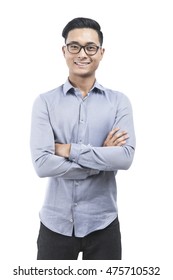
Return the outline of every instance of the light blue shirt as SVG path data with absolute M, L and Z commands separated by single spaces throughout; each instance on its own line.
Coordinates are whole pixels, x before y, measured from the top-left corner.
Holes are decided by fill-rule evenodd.
M 74 228 L 75 236 L 79 237 L 83 237 L 92 232 L 106 227 L 118 216 L 117 203 L 117 189 L 115 176 L 118 170 L 125 170 L 129 168 L 133 160 L 135 147 L 135 137 L 131 104 L 128 98 L 122 93 L 105 88 L 96 82 L 86 97 L 83 98 L 79 90 L 73 87 L 67 79 L 65 84 L 55 89 L 41 95 L 37 97 L 33 105 L 31 129 L 31 151 L 33 164 L 39 177 L 49 177 L 49 182 L 44 203 L 40 212 L 40 218 L 42 223 L 51 230 L 67 236 L 71 236 Z M 128 132 L 129 138 L 124 146 L 117 146 L 103 147 L 103 144 L 109 132 L 116 127 Z M 70 155 L 68 159 L 55 155 L 55 142 L 60 143 L 71 143 L 71 148 Z

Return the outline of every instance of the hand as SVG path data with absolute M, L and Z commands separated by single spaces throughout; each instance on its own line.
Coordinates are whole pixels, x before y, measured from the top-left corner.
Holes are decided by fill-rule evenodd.
M 63 144 L 55 143 L 55 154 L 58 156 L 65 157 L 63 158 L 68 158 L 70 154 L 70 150 L 71 146 L 70 144 Z
M 119 129 L 120 128 L 116 128 L 109 132 L 109 135 L 108 133 L 107 137 L 103 144 L 104 147 L 109 146 L 121 146 L 125 144 L 126 143 L 126 139 L 130 138 L 129 137 L 126 131 L 122 131 L 118 133 Z

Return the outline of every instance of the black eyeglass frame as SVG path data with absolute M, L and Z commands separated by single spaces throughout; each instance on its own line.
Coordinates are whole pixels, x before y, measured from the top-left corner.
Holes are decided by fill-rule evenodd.
M 94 44 L 89 44 L 84 46 L 81 45 L 76 43 L 69 43 L 67 44 L 66 45 L 67 49 L 69 53 L 73 54 L 77 54 L 80 53 L 81 49 L 84 49 L 85 53 L 89 56 L 93 56 L 94 55 L 98 52 L 99 48 L 101 48 L 101 46 L 98 46 Z M 93 45 L 96 47 L 96 52 L 93 54 L 88 54 L 86 48 L 90 46 L 94 46 Z M 75 52 L 73 52 L 69 51 L 69 46 L 71 45 L 75 45 L 79 46 L 79 51 Z

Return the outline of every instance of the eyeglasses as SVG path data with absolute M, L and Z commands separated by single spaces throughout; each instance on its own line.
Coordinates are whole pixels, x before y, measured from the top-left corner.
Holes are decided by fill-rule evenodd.
M 70 43 L 65 46 L 67 46 L 67 50 L 72 54 L 77 54 L 82 50 L 80 49 L 84 49 L 85 53 L 90 56 L 91 56 L 95 55 L 100 47 L 101 46 L 98 46 L 94 44 L 90 44 L 83 46 L 79 45 L 81 44 L 74 43 Z

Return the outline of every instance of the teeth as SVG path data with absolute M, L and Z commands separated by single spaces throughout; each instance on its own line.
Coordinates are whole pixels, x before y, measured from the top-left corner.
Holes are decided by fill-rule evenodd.
M 80 65 L 86 65 L 90 63 L 91 62 L 75 62 L 75 64 Z

